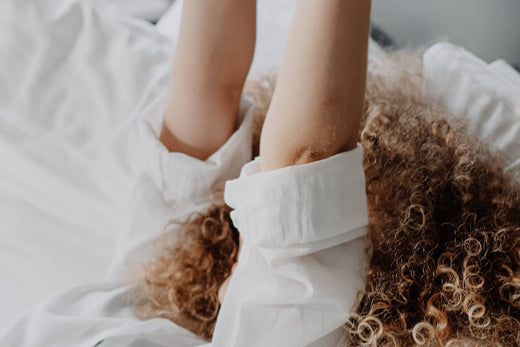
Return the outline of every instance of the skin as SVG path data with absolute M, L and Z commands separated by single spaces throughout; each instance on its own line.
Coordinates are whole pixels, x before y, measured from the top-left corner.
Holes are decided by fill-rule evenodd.
M 272 102 L 265 121 L 260 144 L 261 169 L 265 171 L 316 161 L 355 148 L 363 108 L 367 59 L 370 10 L 370 0 L 299 0 L 293 22 Z M 241 93 L 254 54 L 256 18 L 256 0 L 188 0 L 184 4 L 179 43 L 174 56 L 161 140 L 170 151 L 177 151 L 204 160 L 224 144 L 235 130 Z M 222 303 L 231 275 L 219 289 L 219 298 Z
M 184 1 L 179 41 L 174 55 L 164 117 L 164 123 L 160 140 L 170 151 L 181 152 L 202 160 L 206 159 L 223 145 L 236 129 L 240 97 L 254 54 L 256 27 L 256 0 L 191 0 Z
M 370 0 L 299 0 L 297 6 L 273 99 L 264 124 L 260 145 L 262 170 L 270 170 L 326 158 L 338 153 L 355 148 L 363 107 L 366 76 L 370 7 Z

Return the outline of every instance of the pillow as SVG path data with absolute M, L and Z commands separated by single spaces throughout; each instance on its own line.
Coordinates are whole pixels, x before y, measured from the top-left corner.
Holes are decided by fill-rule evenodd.
M 520 96 L 520 74 L 513 67 L 503 60 L 499 59 L 488 65 L 494 73 L 499 76 L 511 83 L 511 87 L 516 89 Z
M 514 69 L 510 69 L 501 62 L 496 62 L 489 65 L 462 48 L 448 43 L 439 43 L 428 49 L 423 56 L 425 84 L 429 93 L 442 101 L 445 105 L 455 116 L 468 118 L 470 130 L 480 139 L 489 145 L 490 149 L 494 152 L 498 152 L 503 158 L 508 168 L 520 174 L 520 91 L 519 76 Z

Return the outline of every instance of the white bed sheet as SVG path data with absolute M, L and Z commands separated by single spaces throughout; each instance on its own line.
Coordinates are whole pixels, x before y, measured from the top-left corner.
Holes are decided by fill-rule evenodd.
M 81 3 L 46 11 L 30 0 L 1 0 L 0 5 L 0 294 L 0 325 L 12 319 L 13 312 L 30 306 L 60 289 L 102 280 L 111 257 L 117 230 L 121 227 L 121 218 L 135 173 L 125 157 L 105 150 L 117 135 L 117 129 L 143 104 L 165 90 L 168 79 L 170 42 L 158 35 L 153 26 L 127 18 L 100 13 Z
M 82 0 L 94 6 L 117 13 L 143 19 L 150 21 L 156 21 L 164 14 L 171 5 L 174 0 L 103 0 Z M 31 0 L 38 6 L 40 10 L 49 13 L 78 0 Z

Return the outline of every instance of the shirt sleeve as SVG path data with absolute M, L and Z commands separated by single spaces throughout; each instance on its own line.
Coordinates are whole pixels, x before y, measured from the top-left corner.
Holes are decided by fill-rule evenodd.
M 115 252 L 109 272 L 108 279 L 120 278 L 126 271 L 134 272 L 134 268 L 158 252 L 153 247 L 153 242 L 166 231 L 174 243 L 176 226 L 172 221 L 183 222 L 191 213 L 201 211 L 210 206 L 211 203 L 222 198 L 224 185 L 227 180 L 238 177 L 241 167 L 251 159 L 253 105 L 247 98 L 243 97 L 240 104 L 237 130 L 221 148 L 204 161 L 179 152 L 169 152 L 159 140 L 164 111 L 164 96 L 154 102 L 138 117 L 133 125 L 139 145 L 138 161 L 142 169 L 134 188 L 128 211 L 128 221 L 118 236 Z
M 364 287 L 363 268 L 367 263 L 364 237 L 368 220 L 364 174 L 362 166 L 362 147 L 320 161 L 260 173 L 260 158 L 248 164 L 243 169 L 240 178 L 226 183 L 225 201 L 234 209 L 231 216 L 243 239 L 243 244 L 237 267 L 232 278 L 218 318 L 213 341 L 213 346 L 295 346 L 323 345 L 323 341 L 338 343 L 345 334 L 342 327 L 356 299 L 357 292 Z

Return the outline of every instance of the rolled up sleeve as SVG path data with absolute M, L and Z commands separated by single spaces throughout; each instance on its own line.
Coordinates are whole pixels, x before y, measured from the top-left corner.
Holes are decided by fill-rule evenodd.
M 179 152 L 170 152 L 159 140 L 164 111 L 164 98 L 159 99 L 142 112 L 133 125 L 139 143 L 137 156 L 141 171 L 134 187 L 128 211 L 128 222 L 118 236 L 116 248 L 108 278 L 113 279 L 121 277 L 126 272 L 135 272 L 135 268 L 158 251 L 152 247 L 152 243 L 167 231 L 173 242 L 176 237 L 174 228 L 165 229 L 168 225 L 175 226 L 171 221 L 182 222 L 192 213 L 202 211 L 216 201 L 222 200 L 225 182 L 239 175 L 241 167 L 251 159 L 253 104 L 245 97 L 241 100 L 237 129 L 227 141 L 217 151 L 204 161 Z
M 247 164 L 242 170 L 240 178 L 226 183 L 225 201 L 234 209 L 231 216 L 244 241 L 236 270 L 231 280 L 217 323 L 213 341 L 214 346 L 301 346 L 312 345 L 325 340 L 339 342 L 344 333 L 342 326 L 356 298 L 357 292 L 364 287 L 363 268 L 367 263 L 364 237 L 368 221 L 364 175 L 362 165 L 362 147 L 320 161 L 261 173 L 259 159 Z

